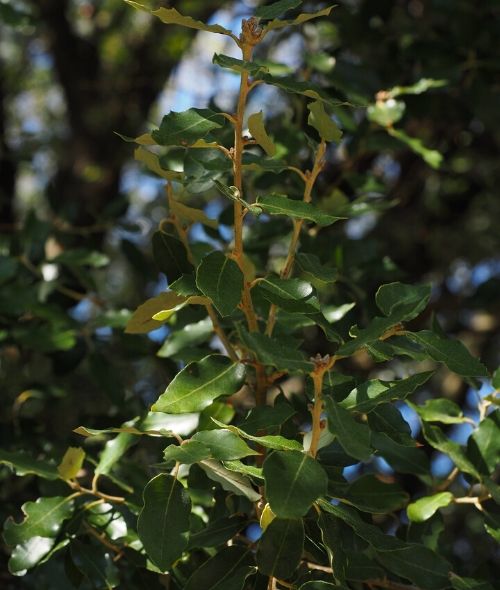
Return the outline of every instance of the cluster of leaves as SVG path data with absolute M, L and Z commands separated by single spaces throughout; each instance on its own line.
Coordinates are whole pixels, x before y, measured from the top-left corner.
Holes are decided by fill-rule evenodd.
M 140 305 L 125 326 L 128 334 L 144 334 L 166 325 L 170 332 L 158 355 L 178 363 L 179 371 L 147 413 L 116 427 L 98 430 L 81 426 L 75 431 L 92 442 L 110 436 L 97 460 L 80 448 L 69 448 L 58 465 L 14 452 L 0 451 L 0 461 L 12 467 L 18 475 L 35 474 L 54 492 L 23 506 L 23 521 L 7 520 L 3 538 L 12 551 L 8 569 L 18 576 L 58 555 L 64 555 L 64 576 L 75 588 L 123 586 L 122 574 L 132 586 L 160 577 L 169 588 L 232 590 L 278 588 L 328 589 L 395 588 L 489 590 L 488 574 L 464 577 L 449 560 L 449 549 L 439 541 L 446 535 L 446 514 L 463 509 L 479 514 L 480 525 L 492 543 L 500 539 L 500 487 L 497 482 L 500 453 L 499 374 L 493 377 L 494 392 L 480 401 L 478 421 L 471 421 L 452 401 L 439 398 L 420 403 L 418 395 L 440 364 L 476 388 L 490 373 L 459 341 L 447 338 L 435 321 L 430 329 L 412 331 L 405 326 L 423 313 L 431 296 L 431 286 L 394 282 L 380 286 L 375 298 L 379 314 L 346 332 L 334 325 L 352 310 L 352 302 L 325 305 L 329 287 L 339 279 L 337 270 L 314 251 L 314 236 L 323 228 L 355 215 L 359 203 L 326 209 L 313 202 L 313 191 L 326 159 L 343 137 L 338 124 L 343 100 L 313 81 L 272 74 L 273 65 L 252 60 L 253 49 L 274 31 L 329 14 L 331 8 L 282 19 L 300 0 L 282 0 L 257 10 L 255 18 L 243 22 L 240 37 L 218 25 L 206 25 L 169 8 L 152 11 L 162 22 L 226 35 L 241 49 L 242 59 L 216 54 L 213 62 L 241 77 L 237 113 L 194 108 L 164 116 L 160 128 L 137 138 L 136 159 L 165 180 L 169 214 L 153 237 L 152 248 L 157 267 L 167 276 L 168 290 Z M 246 95 L 264 83 L 307 99 L 309 134 L 288 134 L 286 142 L 271 137 L 261 111 L 245 117 Z M 438 83 L 427 81 L 378 96 L 368 116 L 437 166 L 439 158 L 393 128 L 402 113 L 397 95 L 425 91 Z M 446 479 L 433 477 L 429 457 L 398 409 L 404 400 L 419 416 L 425 446 L 449 457 L 456 467 Z M 351 360 L 367 354 L 377 363 L 399 363 L 399 378 L 367 379 L 351 373 Z M 144 438 L 150 446 L 150 480 L 126 467 L 125 452 Z M 211 191 L 228 200 L 217 220 L 185 202 Z M 411 495 L 395 477 L 381 477 L 373 467 L 384 459 L 388 473 L 416 475 L 420 485 Z M 449 439 L 444 427 L 465 422 L 474 428 L 465 447 Z M 269 249 L 281 233 L 289 234 L 288 247 L 278 262 L 269 256 Z M 309 149 L 310 170 L 295 167 L 294 154 Z M 358 478 L 346 479 L 346 466 L 374 466 Z M 312 343 L 303 344 L 306 332 L 313 333 Z M 101 491 L 110 484 L 119 496 Z

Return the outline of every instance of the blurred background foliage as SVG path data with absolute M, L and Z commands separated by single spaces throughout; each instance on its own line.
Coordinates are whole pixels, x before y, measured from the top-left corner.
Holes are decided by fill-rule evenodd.
M 123 334 L 131 309 L 166 287 L 152 261 L 149 236 L 166 213 L 163 184 L 131 159 L 133 149 L 115 133 L 136 136 L 159 123 L 163 112 L 214 103 L 219 109 L 234 109 L 235 77 L 212 66 L 212 53 L 231 53 L 223 38 L 172 27 L 126 6 L 122 0 L 0 0 L 0 371 L 1 377 L 0 448 L 25 450 L 36 456 L 61 456 L 68 445 L 82 442 L 71 430 L 82 424 L 97 428 L 116 425 L 144 411 L 177 369 L 175 361 L 155 356 L 167 334 L 165 327 L 144 337 Z M 492 370 L 500 364 L 500 124 L 500 5 L 489 0 L 340 0 L 330 17 L 296 31 L 275 34 L 271 59 L 323 83 L 333 95 L 358 107 L 339 107 L 335 114 L 344 130 L 344 141 L 332 151 L 314 197 L 333 213 L 349 209 L 355 218 L 303 238 L 323 261 L 335 261 L 339 277 L 335 285 L 321 290 L 332 306 L 357 303 L 338 324 L 345 334 L 352 323 L 363 323 L 372 313 L 373 294 L 379 283 L 433 281 L 433 297 L 429 313 L 417 322 L 429 322 L 432 313 L 444 330 L 462 339 Z M 255 94 L 251 108 L 264 110 L 279 147 L 280 134 L 290 134 L 285 143 L 298 163 L 308 155 L 293 151 L 293 134 L 307 122 L 306 98 L 293 97 L 293 105 L 279 90 L 266 88 Z M 251 11 L 252 1 L 184 0 L 170 3 L 182 13 L 233 28 Z M 32 478 L 15 479 L 7 468 L 0 467 L 0 520 L 18 512 L 20 503 L 34 497 L 38 485 Z M 485 554 L 483 537 L 472 518 L 456 522 L 455 558 L 462 561 L 464 571 Z M 470 417 L 477 409 L 477 397 L 461 380 L 442 370 L 432 382 L 426 395 L 442 395 L 459 402 Z M 256 257 L 266 257 L 271 243 L 271 265 L 281 265 L 288 230 L 284 223 L 282 236 L 266 235 L 263 224 L 247 229 L 247 252 Z M 224 204 L 212 187 L 201 184 L 197 202 L 224 219 Z M 54 588 L 33 575 L 17 581 L 0 572 L 1 587 Z M 310 353 L 329 352 L 329 345 L 313 327 L 304 332 Z M 252 190 L 270 186 L 294 189 L 285 175 L 261 176 Z M 350 370 L 368 375 L 382 375 L 372 358 L 360 356 Z M 469 433 L 467 424 L 452 428 L 450 436 L 463 443 Z M 197 319 L 193 310 L 178 313 L 178 328 Z M 136 451 L 137 478 L 144 479 L 140 458 L 145 445 Z M 401 88 L 429 79 L 441 82 L 409 89 Z M 451 468 L 436 458 L 441 475 Z M 0 571 L 5 572 L 6 553 L 0 553 Z M 418 485 L 409 474 L 407 485 Z

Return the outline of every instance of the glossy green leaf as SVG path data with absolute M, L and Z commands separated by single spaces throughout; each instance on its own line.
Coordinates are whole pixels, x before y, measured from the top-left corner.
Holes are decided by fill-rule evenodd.
M 235 415 L 235 410 L 230 402 L 219 401 L 215 401 L 200 413 L 198 429 L 201 430 L 211 430 L 217 427 L 213 420 L 214 419 L 218 420 L 220 425 L 226 425 L 231 422 Z
M 44 479 L 54 480 L 59 478 L 59 476 L 56 465 L 41 459 L 36 459 L 30 456 L 23 451 L 10 452 L 2 449 L 0 449 L 0 464 L 4 464 L 11 468 L 18 476 L 33 474 Z
M 327 113 L 322 101 L 315 101 L 308 104 L 309 114 L 308 123 L 317 130 L 321 138 L 329 142 L 340 142 L 342 135 L 341 131 L 331 117 Z
M 213 325 L 209 317 L 192 324 L 187 324 L 180 329 L 170 334 L 160 349 L 158 350 L 157 355 L 162 358 L 168 358 L 178 353 L 188 347 L 193 347 L 206 341 L 214 334 Z
M 258 455 L 259 453 L 251 448 L 236 434 L 227 429 L 210 430 L 198 432 L 192 437 L 192 441 L 200 442 L 210 450 L 211 458 L 223 461 L 228 460 L 234 460 L 253 455 Z
M 238 546 L 234 546 L 225 548 L 203 563 L 191 576 L 184 587 L 184 590 L 228 590 L 242 590 L 246 579 L 249 575 L 255 571 L 254 562 L 251 551 L 245 548 Z
M 491 475 L 497 469 L 500 464 L 500 410 L 497 409 L 484 419 L 481 422 L 479 426 L 472 434 L 468 441 L 467 448 L 467 455 L 480 472 L 487 475 Z
M 128 449 L 135 443 L 136 439 L 134 435 L 130 433 L 123 433 L 118 434 L 116 437 L 106 443 L 104 448 L 100 456 L 99 461 L 95 469 L 95 474 L 109 474 L 113 466 L 119 461 Z
M 57 469 L 60 477 L 65 480 L 71 480 L 75 478 L 82 467 L 85 457 L 85 451 L 79 447 L 69 447 L 65 453 L 60 464 L 58 465 Z
M 423 497 L 408 505 L 407 510 L 407 514 L 409 519 L 414 522 L 424 522 L 433 516 L 438 509 L 448 506 L 453 501 L 454 497 L 450 492 L 443 492 L 428 496 Z
M 191 502 L 188 494 L 180 483 L 172 476 L 165 474 L 160 474 L 149 481 L 144 490 L 144 505 L 139 515 L 137 530 L 146 552 L 151 561 L 162 571 L 168 570 L 171 566 L 182 554 L 188 542 L 189 520 L 191 509 Z
M 251 135 L 262 148 L 268 156 L 273 157 L 276 152 L 276 147 L 265 129 L 264 120 L 262 110 L 257 113 L 254 113 L 248 117 L 248 128 Z
M 256 479 L 263 480 L 262 469 L 251 465 L 248 465 L 239 460 L 231 460 L 229 461 L 224 461 L 222 465 L 230 471 L 233 471 L 242 475 L 250 477 Z
M 340 444 L 347 454 L 361 461 L 367 461 L 371 456 L 373 452 L 370 442 L 370 432 L 367 426 L 355 420 L 351 413 L 334 401 L 330 396 L 325 399 L 325 407 L 328 417 L 328 427 L 330 431 L 338 440 Z
M 248 72 L 252 77 L 261 72 L 268 73 L 269 68 L 256 62 L 250 62 L 242 60 L 222 54 L 215 53 L 212 60 L 213 63 L 222 67 L 241 74 L 244 71 Z
M 448 438 L 439 427 L 422 422 L 422 430 L 423 434 L 428 443 L 437 450 L 449 456 L 450 458 L 460 470 L 477 478 L 481 479 L 480 473 L 474 464 L 468 458 L 463 447 Z
M 161 166 L 159 157 L 154 153 L 141 146 L 134 151 L 134 158 L 145 165 L 150 171 L 167 180 L 181 180 L 183 176 L 181 172 L 166 170 Z
M 440 422 L 446 424 L 452 424 L 465 422 L 462 411 L 459 406 L 450 400 L 443 398 L 434 399 L 428 400 L 421 406 L 416 405 L 409 402 L 410 407 L 420 416 L 422 420 L 430 422 Z
M 379 405 L 390 401 L 403 400 L 428 381 L 428 380 L 434 373 L 432 370 L 427 372 L 419 373 L 398 381 L 392 382 L 386 382 L 375 380 L 366 382 L 356 387 L 340 404 L 344 408 L 352 409 L 358 412 L 366 413 L 371 411 Z
M 407 333 L 408 338 L 421 346 L 431 358 L 438 362 L 444 363 L 450 370 L 465 377 L 471 377 L 488 376 L 488 372 L 485 366 L 472 356 L 466 348 L 460 341 L 445 339 L 430 331 L 426 330 L 414 333 Z
M 67 519 L 72 515 L 74 508 L 74 504 L 73 499 L 66 497 L 43 497 L 33 502 L 28 502 L 22 505 L 22 509 L 24 516 L 23 522 L 17 523 L 11 518 L 7 519 L 4 526 L 3 537 L 8 546 L 13 546 L 24 543 L 32 537 L 56 537 L 59 533 L 61 529 L 63 521 Z
M 206 24 L 191 17 L 182 15 L 174 8 L 162 8 L 150 12 L 166 24 L 172 24 L 203 31 L 221 34 L 229 36 L 232 36 L 231 31 L 217 24 L 211 25 Z M 133 5 L 137 2 L 130 3 Z
M 338 274 L 336 269 L 327 266 L 322 264 L 316 255 L 305 253 L 297 253 L 295 258 L 296 266 L 300 271 L 312 280 L 315 280 L 323 284 L 329 284 L 335 282 L 337 279 Z
M 75 565 L 81 572 L 89 582 L 93 588 L 101 590 L 107 590 L 117 587 L 120 583 L 118 571 L 109 552 L 105 552 L 100 547 L 85 544 L 77 540 L 71 542 L 70 549 L 71 557 Z
M 312 285 L 299 279 L 282 279 L 270 276 L 259 280 L 254 290 L 263 297 L 289 313 L 309 313 L 316 314 L 319 310 L 319 304 Z
M 329 493 L 365 512 L 378 513 L 384 513 L 396 511 L 404 506 L 408 502 L 409 498 L 408 494 L 396 483 L 385 483 L 373 475 L 364 475 L 346 485 L 334 485 L 329 487 Z
M 198 287 L 206 296 L 210 298 L 216 308 L 223 317 L 229 315 L 234 311 L 241 300 L 244 278 L 239 266 L 234 260 L 226 256 L 221 251 L 216 251 L 203 258 L 197 270 L 196 279 L 196 283 Z
M 415 448 L 417 444 L 415 440 L 411 435 L 411 430 L 409 425 L 403 417 L 398 409 L 392 403 L 387 403 L 378 406 L 367 415 L 367 420 L 371 429 L 377 432 L 382 432 L 400 444 Z
M 151 409 L 154 412 L 176 413 L 196 412 L 200 411 L 209 405 L 214 399 L 236 393 L 244 383 L 246 372 L 244 364 L 232 362 L 228 357 L 220 355 L 209 355 L 200 361 L 189 364 L 177 374 Z
M 279 0 L 271 4 L 263 5 L 258 7 L 255 11 L 255 16 L 262 20 L 271 20 L 278 17 L 283 15 L 286 12 L 301 5 L 303 0 Z
M 199 109 L 191 108 L 183 112 L 171 112 L 163 117 L 159 129 L 151 133 L 153 138 L 160 146 L 177 145 L 186 147 L 192 145 L 198 140 L 205 137 L 209 132 L 222 127 L 225 118 L 220 114 L 209 109 Z
M 282 340 L 274 338 L 255 332 L 249 332 L 240 328 L 239 333 L 243 346 L 254 353 L 259 361 L 266 365 L 282 370 L 294 372 L 298 371 L 308 373 L 314 369 L 314 365 L 311 361 L 307 360 L 305 356 L 301 351 L 286 345 Z
M 273 576 L 282 579 L 286 579 L 292 576 L 299 565 L 303 550 L 304 542 L 304 527 L 301 519 L 292 519 L 274 518 L 265 530 L 258 546 L 256 558 L 259 571 L 268 576 Z
M 198 463 L 198 462 L 211 457 L 210 449 L 203 443 L 195 440 L 189 440 L 180 445 L 169 445 L 164 451 L 164 460 L 167 462 L 175 461 L 184 464 L 188 464 Z
M 55 545 L 55 539 L 45 537 L 35 536 L 30 538 L 21 544 L 17 545 L 12 552 L 8 564 L 8 568 L 10 573 L 17 576 L 21 576 L 25 575 L 27 571 L 35 566 L 47 556 Z
M 285 216 L 294 219 L 301 219 L 313 222 L 321 226 L 327 226 L 345 218 L 341 217 L 337 217 L 322 211 L 312 204 L 299 200 L 292 199 L 284 195 L 274 193 L 267 195 L 258 197 L 256 203 L 264 212 L 273 215 Z
M 250 481 L 246 476 L 241 474 L 234 470 L 228 469 L 216 461 L 207 459 L 200 462 L 199 465 L 205 472 L 208 477 L 214 481 L 218 482 L 225 490 L 242 496 L 246 496 L 250 501 L 255 502 L 259 500 L 261 496 L 252 486 Z
M 228 425 L 227 428 L 238 435 L 254 442 L 260 446 L 277 450 L 292 450 L 301 451 L 302 449 L 302 445 L 298 441 L 278 435 L 272 435 L 254 436 L 233 425 Z M 225 426 L 219 423 L 219 426 Z
M 244 420 L 239 424 L 239 428 L 250 435 L 255 434 L 260 430 L 267 428 L 280 427 L 297 412 L 288 402 L 282 400 L 282 398 L 278 398 L 278 400 L 273 407 L 267 406 L 259 406 L 252 408 Z
M 245 527 L 248 523 L 246 518 L 241 516 L 222 517 L 211 523 L 205 528 L 191 535 L 189 541 L 188 549 L 207 547 L 216 547 L 226 542 L 231 539 Z
M 187 252 L 183 243 L 176 237 L 168 233 L 162 231 L 158 231 L 153 234 L 152 241 L 153 254 L 154 260 L 159 270 L 165 274 L 170 284 L 184 274 L 190 274 L 193 270 L 193 266 L 189 261 Z
M 300 518 L 306 514 L 315 500 L 326 493 L 327 483 L 327 475 L 319 463 L 309 455 L 296 451 L 276 451 L 268 455 L 263 465 L 263 472 L 265 480 L 265 496 L 276 516 L 284 518 Z
M 396 315 L 400 317 L 400 321 L 405 321 L 412 319 L 421 313 L 427 305 L 431 294 L 431 286 L 427 284 L 421 285 L 412 285 L 397 282 L 382 285 L 378 290 L 375 297 L 377 305 L 382 312 L 387 316 Z

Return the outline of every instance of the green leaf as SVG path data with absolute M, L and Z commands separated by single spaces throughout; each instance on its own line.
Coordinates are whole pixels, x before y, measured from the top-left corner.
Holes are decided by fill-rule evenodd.
M 409 86 L 398 86 L 394 87 L 385 92 L 392 97 L 395 97 L 406 94 L 413 95 L 418 95 L 423 93 L 430 89 L 435 88 L 439 88 L 448 84 L 447 80 L 439 79 L 423 78 L 414 84 Z
M 256 434 L 259 430 L 268 429 L 275 427 L 280 427 L 289 419 L 296 414 L 296 410 L 286 401 L 279 397 L 274 407 L 266 406 L 259 406 L 252 408 L 244 420 L 239 424 L 239 428 L 245 433 L 252 434 Z
M 207 299 L 195 296 L 188 298 L 179 295 L 172 291 L 168 291 L 150 299 L 139 306 L 134 312 L 128 322 L 126 327 L 125 332 L 129 334 L 141 334 L 149 332 L 158 328 L 174 314 L 185 306 L 190 303 L 197 304 L 203 304 Z
M 249 115 L 248 122 L 248 128 L 252 137 L 256 140 L 257 144 L 261 146 L 268 156 L 273 157 L 276 152 L 276 147 L 266 131 L 262 111 Z
M 331 485 L 329 489 L 330 494 L 354 506 L 360 510 L 373 513 L 386 513 L 395 511 L 403 507 L 408 502 L 409 496 L 397 483 L 385 483 L 373 475 L 365 475 L 346 485 Z
M 422 425 L 422 431 L 425 438 L 430 445 L 437 450 L 449 456 L 450 458 L 460 470 L 477 478 L 482 479 L 477 468 L 468 458 L 463 447 L 452 441 L 443 433 L 441 429 L 436 426 L 423 422 Z
M 165 391 L 151 408 L 153 412 L 177 413 L 196 412 L 200 411 L 206 407 L 215 399 L 219 397 L 232 395 L 240 389 L 244 382 L 246 374 L 246 367 L 240 363 L 235 363 L 227 357 L 220 355 L 210 355 L 197 362 L 190 363 L 175 376 Z
M 205 137 L 210 132 L 223 126 L 224 122 L 224 118 L 222 114 L 213 111 L 209 109 L 199 109 L 191 108 L 183 112 L 171 112 L 163 117 L 159 129 L 152 132 L 152 137 L 158 144 L 163 146 L 176 145 L 187 147 L 192 145 L 198 140 Z
M 256 558 L 259 571 L 263 574 L 283 579 L 290 578 L 299 565 L 303 550 L 305 536 L 303 523 L 301 519 L 290 519 L 274 518 L 265 530 L 258 546 Z
M 319 304 L 314 289 L 310 283 L 299 279 L 282 279 L 275 277 L 258 278 L 257 285 L 254 289 L 267 300 L 288 312 L 293 313 L 309 313 L 316 314 L 319 310 Z
M 58 479 L 59 476 L 56 465 L 44 460 L 32 458 L 23 451 L 10 452 L 2 449 L 0 449 L 0 464 L 4 464 L 11 468 L 18 476 L 33 474 L 44 479 L 53 480 Z
M 50 259 L 49 262 L 59 264 L 63 264 L 71 268 L 76 267 L 89 266 L 95 268 L 101 268 L 108 265 L 111 262 L 108 256 L 101 252 L 82 248 L 80 249 L 74 249 L 62 252 L 62 253 L 55 257 Z
M 298 350 L 288 346 L 280 340 L 255 332 L 248 332 L 240 327 L 239 333 L 243 346 L 254 353 L 259 361 L 266 365 L 275 367 L 280 370 L 309 373 L 314 369 L 314 365 L 311 361 L 307 361 L 303 353 Z
M 296 17 L 295 19 L 283 20 L 276 19 L 266 24 L 265 30 L 266 32 L 279 29 L 290 26 L 294 26 L 302 24 L 310 20 L 324 16 L 328 16 L 333 8 L 333 6 L 329 7 L 313 13 L 303 13 Z
M 6 520 L 4 527 L 3 536 L 5 541 L 9 546 L 13 546 L 24 543 L 32 537 L 57 537 L 61 529 L 63 521 L 72 515 L 74 508 L 74 504 L 73 499 L 66 497 L 44 497 L 32 502 L 28 502 L 22 505 L 22 510 L 25 517 L 21 523 L 16 523 L 11 517 Z
M 44 557 L 48 555 L 56 543 L 55 539 L 46 537 L 34 536 L 14 548 L 11 554 L 8 564 L 8 568 L 10 573 L 17 576 L 21 576 L 25 575 L 27 571 L 37 565 Z
M 223 489 L 241 496 L 246 496 L 250 501 L 255 502 L 259 500 L 261 496 L 258 492 L 254 490 L 249 479 L 243 475 L 231 469 L 228 469 L 216 461 L 207 459 L 200 462 L 199 465 L 210 479 L 219 483 Z
M 368 106 L 367 111 L 367 118 L 371 121 L 383 127 L 388 128 L 401 119 L 405 113 L 406 107 L 405 103 L 402 101 L 397 101 L 393 99 L 390 99 L 386 101 L 379 100 L 374 104 Z
M 188 347 L 191 348 L 208 340 L 214 334 L 213 325 L 209 317 L 192 324 L 187 324 L 180 329 L 170 334 L 162 346 L 157 352 L 157 356 L 161 358 L 168 358 L 180 352 Z
M 493 590 L 493 586 L 487 581 L 461 577 L 451 572 L 450 577 L 450 581 L 452 586 L 454 590 Z
M 208 547 L 216 547 L 226 542 L 231 539 L 245 527 L 248 523 L 247 518 L 240 516 L 222 517 L 211 523 L 205 528 L 191 535 L 189 541 L 188 549 Z
M 219 226 L 217 220 L 209 218 L 202 210 L 190 207 L 172 198 L 169 202 L 169 210 L 182 220 L 192 223 L 200 223 L 208 227 L 215 229 Z
M 417 522 L 424 522 L 433 516 L 437 510 L 447 506 L 453 502 L 454 496 L 449 492 L 442 492 L 429 496 L 423 497 L 407 506 L 407 514 L 410 521 Z
M 189 517 L 191 510 L 191 502 L 188 494 L 182 485 L 172 476 L 165 474 L 160 474 L 148 482 L 143 492 L 144 505 L 138 517 L 137 531 L 146 552 L 151 561 L 162 571 L 168 570 L 171 566 L 182 554 L 187 545 L 189 526 Z
M 262 469 L 254 466 L 244 464 L 241 460 L 232 460 L 230 461 L 224 461 L 223 463 L 224 467 L 231 471 L 260 480 L 264 479 L 262 472 Z
M 318 523 L 321 533 L 321 537 L 327 553 L 331 569 L 332 568 L 334 577 L 340 582 L 344 582 L 348 563 L 347 557 L 343 548 L 342 530 L 340 526 L 341 521 L 330 514 L 325 512 L 321 512 L 318 519 Z
M 500 410 L 497 409 L 481 422 L 478 428 L 472 434 L 468 441 L 467 448 L 467 455 L 480 472 L 487 475 L 491 475 L 496 470 L 500 464 Z
M 411 447 L 415 447 L 417 443 L 411 436 L 411 430 L 409 425 L 403 417 L 398 409 L 391 403 L 387 403 L 378 406 L 367 415 L 368 424 L 373 431 L 381 432 L 387 435 L 399 444 Z
M 328 427 L 330 431 L 338 440 L 340 444 L 347 454 L 361 461 L 368 461 L 373 452 L 370 442 L 370 430 L 366 425 L 356 421 L 350 412 L 338 404 L 330 397 L 325 397 L 325 407 L 328 417 Z
M 315 101 L 307 105 L 310 112 L 308 119 L 308 123 L 317 130 L 321 138 L 329 142 L 340 142 L 342 135 L 341 131 L 326 111 L 322 101 Z
M 316 100 L 321 100 L 334 107 L 344 103 L 342 103 L 333 99 L 323 88 L 310 81 L 301 81 L 292 76 L 276 76 L 260 71 L 255 77 L 259 80 L 279 88 L 289 93 L 303 95 Z M 284 23 L 288 21 L 276 21 L 274 22 Z
M 403 473 L 407 473 L 424 476 L 429 475 L 429 460 L 423 449 L 410 447 L 406 444 L 402 444 L 391 438 L 384 432 L 371 432 L 371 442 L 373 446 L 394 469 Z
M 300 586 L 299 590 L 344 590 L 344 588 L 334 584 L 328 582 L 322 581 L 310 581 Z
M 500 390 L 500 367 L 496 369 L 497 370 L 493 373 L 492 380 L 492 387 L 496 389 L 496 390 Z
M 237 435 L 252 441 L 263 447 L 270 448 L 276 450 L 287 451 L 291 450 L 302 451 L 303 447 L 298 441 L 278 435 L 272 435 L 254 436 L 237 427 L 229 424 L 226 428 L 230 430 Z M 224 427 L 224 425 L 215 420 L 214 420 L 218 425 Z
M 256 203 L 263 211 L 271 215 L 287 216 L 293 219 L 302 219 L 311 221 L 321 226 L 327 226 L 346 218 L 333 216 L 318 209 L 315 205 L 299 200 L 292 199 L 284 195 L 274 193 L 267 195 L 258 197 Z
M 255 571 L 253 558 L 251 550 L 238 546 L 234 546 L 225 548 L 203 563 L 191 576 L 184 587 L 184 590 L 242 590 L 246 579 L 249 575 Z
M 197 295 L 202 295 L 201 290 L 200 292 L 196 285 L 196 281 L 194 273 L 190 273 L 188 274 L 184 274 L 169 285 L 170 289 L 175 292 L 179 295 L 186 297 Z
M 152 172 L 167 180 L 178 180 L 182 179 L 183 175 L 181 172 L 172 171 L 163 169 L 160 163 L 159 157 L 154 153 L 141 146 L 134 151 L 134 159 L 142 163 Z
M 188 465 L 202 461 L 202 460 L 210 458 L 211 454 L 210 450 L 204 443 L 194 440 L 187 440 L 189 441 L 184 441 L 182 445 L 169 445 L 164 451 L 164 459 L 167 463 L 173 461 Z
M 417 286 L 396 282 L 382 285 L 378 290 L 375 297 L 377 306 L 387 316 L 396 315 L 400 318 L 399 321 L 407 321 L 416 317 L 424 310 L 428 303 L 431 293 L 431 285 L 427 284 Z
M 190 440 L 200 442 L 210 450 L 211 458 L 223 461 L 228 460 L 233 460 L 238 459 L 252 455 L 258 455 L 259 453 L 248 446 L 239 436 L 227 429 L 212 430 L 197 432 Z
M 249 62 L 225 55 L 215 53 L 211 62 L 224 68 L 229 69 L 240 74 L 244 71 L 248 72 L 249 75 L 253 77 L 261 72 L 265 73 L 269 72 L 269 68 L 265 65 L 260 64 L 257 62 Z
M 430 166 L 435 169 L 440 168 L 443 158 L 442 154 L 436 150 L 431 149 L 426 147 L 420 139 L 408 136 L 407 134 L 402 131 L 389 126 L 387 129 L 388 133 L 410 148 L 414 152 L 421 156 L 424 161 Z
M 354 510 L 342 505 L 334 506 L 323 500 L 319 500 L 319 504 L 322 509 L 340 518 L 354 530 L 356 534 L 368 542 L 372 547 L 378 561 L 390 571 L 427 590 L 440 590 L 448 587 L 449 564 L 441 557 L 428 548 L 418 544 L 406 543 L 394 536 L 386 535 L 375 526 L 365 523 Z
M 153 234 L 152 240 L 153 254 L 154 260 L 159 270 L 165 274 L 170 284 L 184 274 L 190 274 L 193 270 L 193 266 L 189 261 L 187 252 L 185 246 L 179 239 L 172 235 L 162 231 L 158 231 Z
M 276 516 L 284 518 L 300 518 L 306 514 L 315 500 L 326 493 L 328 479 L 326 473 L 317 461 L 308 455 L 297 451 L 276 451 L 268 455 L 263 465 L 263 472 L 265 480 L 265 496 Z
M 72 540 L 70 547 L 71 557 L 75 565 L 84 575 L 90 583 L 93 588 L 107 590 L 117 587 L 120 582 L 117 569 L 109 553 L 102 551 L 100 547 L 84 544 L 77 540 Z
M 182 15 L 175 9 L 160 8 L 160 9 L 151 11 L 148 7 L 138 2 L 131 0 L 124 0 L 133 7 L 149 12 L 166 24 L 179 25 L 188 28 L 232 36 L 232 32 L 219 25 L 209 25 L 194 19 L 191 17 Z
M 451 424 L 462 423 L 468 421 L 463 416 L 461 408 L 456 404 L 450 400 L 442 398 L 428 400 L 421 406 L 408 402 L 409 406 L 419 415 L 422 420 L 430 422 L 440 422 L 446 424 Z
M 279 0 L 271 4 L 259 6 L 255 11 L 255 16 L 262 20 L 271 20 L 278 17 L 282 15 L 289 10 L 297 7 L 302 4 L 302 0 Z
M 85 451 L 79 447 L 69 447 L 65 453 L 61 462 L 57 468 L 60 477 L 65 480 L 71 480 L 75 478 L 82 467 L 85 457 Z
M 342 407 L 364 413 L 370 412 L 379 405 L 390 401 L 403 400 L 412 393 L 428 381 L 428 380 L 434 373 L 432 370 L 427 372 L 419 373 L 398 381 L 392 382 L 387 382 L 376 380 L 369 381 L 362 384 L 353 389 L 350 393 L 340 404 Z
M 121 432 L 114 438 L 106 443 L 104 448 L 100 456 L 99 461 L 95 469 L 95 474 L 101 475 L 102 474 L 109 474 L 111 471 L 113 466 L 118 462 L 128 449 L 131 446 L 135 443 L 135 438 L 134 434 Z
M 334 283 L 337 279 L 338 274 L 336 269 L 327 266 L 322 264 L 316 255 L 305 253 L 299 253 L 295 255 L 296 266 L 300 271 L 311 279 L 319 282 L 323 284 L 327 284 Z
M 244 279 L 243 274 L 236 262 L 219 251 L 215 251 L 204 257 L 197 269 L 196 279 L 196 283 L 198 287 L 205 295 L 211 299 L 215 307 L 223 317 L 229 315 L 234 311 L 241 300 Z
M 471 355 L 461 341 L 445 339 L 440 337 L 431 331 L 426 330 L 414 333 L 409 332 L 406 334 L 408 338 L 423 347 L 429 356 L 436 361 L 443 363 L 452 371 L 464 377 L 471 377 L 488 376 L 488 372 L 485 366 L 477 359 Z

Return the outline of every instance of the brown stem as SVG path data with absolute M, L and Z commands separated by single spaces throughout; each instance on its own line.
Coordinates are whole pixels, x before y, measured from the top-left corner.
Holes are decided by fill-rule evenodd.
M 328 356 L 324 358 L 317 357 L 315 370 L 310 374 L 314 384 L 314 403 L 312 411 L 312 433 L 311 442 L 309 450 L 309 454 L 314 458 L 317 454 L 322 428 L 321 414 L 323 409 L 323 403 L 322 396 L 323 382 L 325 373 L 333 367 L 336 360 L 336 356 L 330 357 Z
M 293 168 L 294 172 L 299 172 L 305 183 L 303 197 L 303 202 L 310 203 L 312 196 L 312 190 L 316 181 L 324 166 L 324 158 L 326 150 L 326 144 L 323 139 L 318 147 L 315 157 L 312 171 L 304 173 L 297 169 Z M 293 221 L 293 230 L 285 264 L 279 276 L 283 279 L 288 279 L 292 272 L 299 239 L 304 220 L 300 219 Z M 276 322 L 276 305 L 271 304 L 268 317 L 266 329 L 266 335 L 271 336 Z

